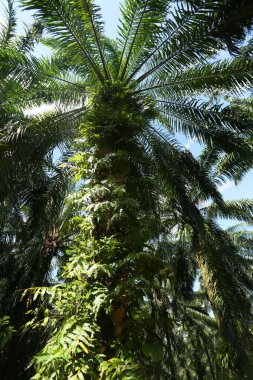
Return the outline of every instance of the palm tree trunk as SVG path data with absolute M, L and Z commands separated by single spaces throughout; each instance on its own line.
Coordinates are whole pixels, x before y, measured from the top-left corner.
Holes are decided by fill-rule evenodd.
M 145 280 L 145 267 L 140 268 L 135 258 L 135 254 L 143 252 L 146 242 L 153 237 L 156 232 L 154 226 L 150 227 L 150 219 L 154 217 L 154 210 L 150 211 L 144 208 L 142 202 L 148 194 L 140 195 L 139 182 L 140 175 L 136 179 L 136 166 L 141 166 L 142 152 L 134 138 L 137 130 L 143 127 L 138 125 L 134 128 L 130 125 L 110 125 L 110 117 L 115 114 L 120 105 L 116 102 L 113 109 L 107 99 L 100 105 L 101 109 L 106 108 L 106 112 L 99 114 L 99 123 L 96 112 L 91 113 L 92 127 L 86 137 L 92 147 L 96 146 L 93 161 L 89 169 L 90 182 L 88 191 L 92 194 L 90 198 L 92 203 L 92 213 L 91 218 L 93 227 L 92 232 L 95 243 L 101 246 L 101 252 L 103 252 L 104 239 L 112 239 L 117 247 L 113 255 L 104 254 L 98 255 L 94 258 L 95 264 L 108 265 L 113 269 L 113 276 L 103 275 L 99 280 L 108 290 L 111 295 L 112 293 L 110 319 L 106 318 L 101 309 L 98 319 L 103 336 L 103 340 L 109 348 L 111 337 L 122 343 L 128 339 L 129 326 L 133 327 L 134 323 L 131 317 L 133 310 L 138 310 L 139 305 L 143 300 L 143 295 L 137 295 L 134 277 L 142 276 Z M 131 257 L 131 265 L 118 266 L 119 262 L 127 259 Z M 108 347 L 107 356 L 110 357 L 111 353 Z M 116 295 L 114 290 L 121 288 Z M 111 331 L 110 338 L 107 331 Z

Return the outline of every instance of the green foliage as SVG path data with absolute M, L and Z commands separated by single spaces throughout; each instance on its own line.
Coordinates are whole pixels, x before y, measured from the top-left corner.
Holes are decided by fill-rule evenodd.
M 16 332 L 13 326 L 10 325 L 10 318 L 9 316 L 5 316 L 0 319 L 0 349 L 2 350 L 4 347 L 12 337 L 13 333 L 15 333 Z
M 100 367 L 101 375 L 99 379 L 107 379 L 111 380 L 115 379 L 122 380 L 126 380 L 128 379 L 135 380 L 139 379 L 140 373 L 138 373 L 138 365 L 134 364 L 130 360 L 126 361 L 118 358 L 111 358 L 111 359 L 105 362 L 105 361 L 100 364 Z

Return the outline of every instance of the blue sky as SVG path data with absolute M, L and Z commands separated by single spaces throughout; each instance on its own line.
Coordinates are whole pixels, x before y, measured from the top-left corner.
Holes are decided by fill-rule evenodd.
M 103 17 L 105 22 L 105 31 L 106 35 L 112 38 L 116 36 L 117 29 L 117 25 L 120 14 L 120 0 L 96 0 L 96 3 L 101 6 L 102 10 Z M 253 198 L 253 170 L 251 170 L 244 178 L 241 183 L 237 186 L 229 182 L 221 189 L 224 199 L 229 200 L 245 198 Z M 30 24 L 32 20 L 31 14 L 27 12 L 22 12 L 18 12 L 19 19 L 18 28 L 18 32 L 21 33 L 24 29 L 24 23 Z M 181 144 L 186 146 L 194 153 L 192 154 L 197 154 L 199 150 L 198 144 L 191 140 L 181 139 Z M 0 23 L 4 17 L 4 6 L 5 2 L 1 0 L 0 5 Z M 43 55 L 48 51 L 40 46 L 35 52 L 39 55 Z M 231 221 L 224 222 L 223 220 L 222 225 L 225 227 L 231 225 Z

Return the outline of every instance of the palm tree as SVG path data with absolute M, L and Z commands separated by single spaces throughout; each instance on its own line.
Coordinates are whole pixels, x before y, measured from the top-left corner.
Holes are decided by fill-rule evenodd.
M 15 59 L 17 54 L 21 60 L 31 51 L 40 31 L 37 24 L 28 30 L 25 37 L 18 37 L 15 32 L 16 23 L 15 12 L 12 1 L 8 1 L 8 12 L 7 25 L 1 29 L 0 43 L 0 50 L 2 57 L 0 110 L 1 156 L 0 172 L 1 176 L 0 195 L 1 214 L 0 227 L 0 316 L 11 315 L 10 322 L 18 332 L 1 353 L 5 361 L 1 360 L 1 373 L 8 372 L 10 376 L 13 369 L 13 358 L 16 363 L 15 374 L 24 369 L 23 363 L 27 354 L 31 355 L 33 344 L 37 344 L 37 336 L 24 334 L 20 335 L 20 329 L 27 319 L 27 303 L 20 303 L 20 289 L 24 289 L 50 283 L 50 275 L 52 271 L 52 262 L 57 260 L 62 262 L 71 239 L 71 235 L 68 231 L 68 220 L 73 214 L 73 209 L 65 204 L 65 200 L 72 187 L 69 167 L 66 162 L 70 153 L 70 142 L 75 134 L 75 124 L 71 130 L 59 126 L 59 122 L 47 124 L 48 119 L 52 120 L 53 111 L 50 115 L 32 116 L 27 112 L 29 108 L 51 100 L 53 95 L 47 93 L 44 88 L 34 81 L 29 86 L 29 78 L 24 85 L 22 78 L 12 78 L 6 71 L 6 59 Z M 57 160 L 54 153 L 57 148 L 61 155 Z M 34 97 L 35 87 L 40 93 L 40 97 Z
M 58 213 L 62 212 L 63 202 L 69 187 L 69 180 L 64 170 L 60 169 L 63 162 L 53 159 L 53 152 L 56 147 L 61 148 L 62 154 L 66 152 L 74 132 L 66 131 L 63 127 L 60 131 L 58 124 L 49 128 L 46 124 L 48 116 L 36 117 L 31 117 L 26 114 L 27 105 L 36 104 L 36 100 L 30 102 L 34 89 L 27 84 L 25 88 L 23 81 L 16 78 L 7 77 L 4 68 L 1 72 L 2 88 L 0 103 L 1 107 L 1 160 L 0 171 L 2 179 L 0 188 L 1 218 L 1 264 L 6 272 L 8 266 L 3 263 L 9 261 L 22 261 L 21 254 L 13 255 L 15 249 L 24 253 L 27 248 L 35 252 L 37 248 L 36 244 L 42 245 L 46 235 L 51 230 Z M 23 47 L 25 39 L 26 47 L 32 46 L 35 35 L 29 39 L 30 30 L 27 37 L 18 38 L 15 34 L 16 19 L 12 1 L 8 1 L 8 25 L 1 30 L 1 53 L 6 57 L 13 55 L 21 49 L 20 58 L 25 57 L 26 53 Z M 12 268 L 7 274 L 10 280 L 16 270 Z M 23 268 L 20 272 L 25 278 L 26 272 Z M 25 287 L 32 285 L 33 281 L 26 283 Z M 27 256 L 23 263 L 28 267 Z M 38 262 L 38 258 L 34 254 L 34 261 Z M 18 263 L 17 268 L 21 269 L 22 265 Z M 6 63 L 3 58 L 2 69 Z M 32 264 L 29 270 L 33 273 Z M 40 105 L 42 98 L 41 93 L 39 103 Z M 35 276 L 40 276 L 37 270 Z M 42 270 L 41 277 L 45 276 Z M 28 274 L 28 278 L 32 275 Z
M 192 301 L 196 296 L 192 291 L 192 285 L 196 275 L 196 264 L 198 264 L 201 276 L 200 280 L 209 302 L 209 307 L 202 309 L 207 315 L 211 308 L 214 312 L 216 321 L 226 342 L 231 342 L 230 347 L 226 347 L 230 353 L 229 366 L 237 366 L 238 358 L 241 362 L 246 361 L 247 366 L 252 365 L 249 358 L 243 359 L 243 352 L 250 350 L 249 334 L 251 323 L 251 317 L 247 320 L 246 315 L 251 316 L 244 308 L 247 304 L 251 308 L 251 292 L 245 293 L 242 289 L 248 288 L 249 291 L 252 287 L 252 274 L 251 259 L 252 249 L 251 232 L 246 226 L 244 232 L 233 227 L 226 231 L 221 230 L 216 220 L 217 218 L 236 219 L 252 227 L 252 200 L 247 199 L 235 201 L 227 201 L 220 204 L 207 202 L 203 193 L 196 185 L 189 190 L 189 195 L 198 208 L 201 214 L 205 219 L 205 235 L 194 226 L 194 222 L 189 218 L 182 208 L 178 207 L 173 216 L 172 205 L 177 203 L 176 199 L 170 198 L 168 203 L 164 203 L 164 221 L 165 229 L 161 240 L 162 248 L 170 251 L 175 246 L 177 254 L 169 256 L 171 261 L 167 266 L 171 268 L 173 289 L 177 300 L 183 297 L 184 301 Z M 222 184 L 225 174 L 223 170 L 224 157 L 219 157 L 215 148 L 208 148 L 203 151 L 199 158 L 200 165 L 216 183 Z M 243 340 L 239 338 L 242 330 L 247 331 Z M 236 171 L 237 165 L 236 160 L 231 168 L 231 172 Z M 220 263 L 224 259 L 224 264 L 219 268 L 219 264 L 214 262 L 219 259 Z M 233 311 L 240 307 L 240 312 L 235 315 Z M 219 344 L 214 350 L 219 352 Z M 224 355 L 224 345 L 222 351 L 219 355 Z M 223 319 L 218 319 L 221 314 Z M 202 335 L 205 329 L 199 334 Z M 220 310 L 215 310 L 216 306 Z M 233 292 L 236 287 L 237 291 Z M 220 372 L 217 377 L 221 376 Z
M 22 62 L 24 63 L 33 50 L 34 43 L 38 38 L 43 28 L 37 22 L 29 29 L 24 37 L 17 36 L 15 32 L 16 22 L 13 0 L 8 1 L 7 25 L 2 28 L 0 37 L 1 71 L 1 93 L 0 104 L 1 120 L 0 124 L 1 142 L 1 157 L 0 172 L 2 180 L 0 187 L 1 221 L 1 264 L 6 272 L 5 261 L 23 261 L 29 275 L 24 268 L 20 270 L 21 264 L 16 265 L 22 276 L 27 277 L 27 281 L 17 281 L 17 276 L 13 276 L 14 268 L 7 273 L 7 277 L 15 277 L 16 288 L 42 284 L 50 264 L 50 257 L 46 265 L 47 270 L 38 269 L 43 259 L 35 254 L 47 246 L 47 235 L 51 239 L 66 218 L 66 214 L 70 215 L 69 207 L 65 206 L 65 199 L 71 188 L 71 167 L 66 163 L 71 154 L 70 146 L 76 135 L 76 125 L 73 120 L 71 126 L 61 125 L 64 119 L 59 110 L 51 111 L 47 114 L 34 115 L 33 107 L 46 103 L 54 101 L 54 94 L 57 90 L 53 82 L 45 84 L 38 81 L 35 77 L 12 74 L 12 67 L 18 66 Z M 31 272 L 34 272 L 34 277 L 41 277 L 39 282 L 31 279 Z M 29 256 L 28 250 L 33 251 L 33 258 L 26 260 Z M 61 116 L 52 124 L 52 119 L 57 115 Z M 36 263 L 37 270 L 34 270 L 32 262 Z M 66 87 L 57 88 L 63 92 Z M 54 153 L 57 148 L 59 153 Z M 8 62 L 12 62 L 11 68 Z M 12 304 L 8 302 L 8 307 Z M 16 255 L 11 254 L 15 251 Z
M 192 244 L 219 330 L 226 342 L 233 342 L 225 326 L 236 326 L 235 335 L 241 342 L 249 326 L 243 324 L 242 317 L 249 321 L 251 314 L 246 292 L 252 290 L 252 284 L 243 276 L 232 277 L 239 265 L 237 252 L 226 235 L 212 222 L 203 217 L 188 189 L 195 187 L 200 191 L 203 199 L 210 199 L 221 209 L 225 208 L 222 197 L 208 172 L 189 152 L 185 152 L 175 138 L 176 131 L 198 140 L 201 144 L 214 147 L 219 155 L 227 154 L 222 163 L 225 178 L 231 176 L 231 165 L 238 172 L 252 166 L 252 149 L 250 144 L 252 126 L 245 113 L 231 106 L 209 100 L 217 90 L 221 95 L 238 94 L 252 85 L 252 61 L 247 53 L 225 61 L 212 61 L 225 46 L 223 38 L 217 31 L 224 2 L 213 1 L 183 2 L 144 0 L 125 0 L 121 8 L 122 13 L 117 40 L 110 40 L 104 36 L 99 7 L 90 0 L 22 0 L 24 7 L 35 11 L 37 19 L 50 35 L 43 41 L 54 50 L 54 56 L 49 59 L 37 59 L 14 49 L 2 52 L 1 72 L 31 89 L 30 104 L 43 104 L 45 100 L 58 103 L 60 111 L 46 117 L 41 125 L 59 125 L 70 132 L 75 125 L 77 132 L 73 147 L 77 152 L 71 162 L 78 181 L 82 179 L 83 185 L 75 200 L 80 210 L 72 223 L 79 231 L 69 252 L 71 256 L 62 276 L 64 282 L 50 288 L 36 288 L 34 300 L 40 295 L 43 305 L 36 310 L 34 323 L 39 326 L 44 312 L 43 325 L 46 329 L 45 346 L 34 360 L 37 372 L 34 378 L 125 378 L 178 378 L 172 352 L 164 352 L 164 346 L 170 347 L 171 336 L 163 332 L 170 321 L 170 307 L 161 299 L 156 287 L 169 278 L 167 261 L 172 251 L 162 253 L 153 242 L 158 240 L 165 228 L 161 206 L 164 200 L 169 204 L 173 223 L 178 225 L 178 217 L 190 226 Z M 201 362 L 196 369 L 199 378 L 204 377 Z M 160 364 L 166 356 L 165 373 L 159 372 Z M 191 345 L 200 345 L 194 331 Z M 228 267 L 228 250 L 233 253 Z M 218 297 L 213 291 L 218 283 Z M 238 301 L 240 308 L 232 308 Z M 36 194 L 36 200 L 41 200 L 41 196 Z

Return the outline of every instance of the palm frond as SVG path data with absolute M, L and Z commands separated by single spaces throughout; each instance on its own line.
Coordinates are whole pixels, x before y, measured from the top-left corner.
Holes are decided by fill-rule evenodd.
M 81 15 L 74 6 L 74 3 L 66 0 L 48 0 L 44 1 L 40 0 L 33 1 L 29 0 L 25 0 L 21 2 L 27 10 L 32 10 L 36 11 L 37 19 L 38 20 L 44 23 L 45 27 L 54 37 L 63 48 L 71 48 L 71 51 L 82 55 L 84 61 L 87 65 L 87 69 L 91 70 L 94 74 L 94 79 L 104 83 L 104 76 L 101 70 L 101 62 L 99 62 L 99 52 L 94 42 L 94 32 L 90 27 L 90 19 L 87 19 L 87 14 L 84 7 Z M 91 11 L 91 4 L 89 4 L 89 8 Z M 79 10 L 81 4 L 79 1 Z M 93 7 L 92 13 L 95 9 Z
M 104 52 L 104 45 L 103 28 L 103 24 L 101 21 L 101 10 L 99 6 L 95 5 L 93 0 L 74 0 L 74 4 L 81 18 L 85 25 L 85 28 L 89 30 L 90 28 L 90 33 L 94 38 L 94 42 L 96 45 L 99 52 L 100 59 L 102 64 L 105 77 L 108 81 L 109 77 L 109 74 Z
M 189 8 L 183 5 L 171 11 L 172 18 L 174 18 L 175 22 L 168 22 L 168 32 L 165 24 L 163 32 L 165 35 L 160 47 L 157 51 L 155 47 L 154 52 L 145 64 L 145 69 L 141 66 L 143 73 L 136 79 L 139 84 L 155 73 L 161 72 L 165 75 L 169 75 L 173 71 L 183 69 L 186 65 L 207 62 L 207 59 L 212 57 L 215 51 L 223 46 L 209 34 L 212 24 L 210 21 L 210 15 L 213 11 L 204 7 L 202 7 L 189 10 Z M 186 18 L 192 11 L 192 15 L 186 25 L 183 23 L 180 25 L 182 19 Z M 175 35 L 173 32 L 174 28 L 176 30 Z
M 216 218 L 218 217 L 230 219 L 235 219 L 246 222 L 251 223 L 253 223 L 253 201 L 249 199 L 243 199 L 245 200 L 231 201 L 227 201 L 221 206 L 223 207 L 217 207 L 217 205 L 212 204 L 212 205 L 208 207 L 208 215 L 212 218 Z
M 221 117 L 228 111 L 222 111 L 218 105 L 210 107 L 208 103 L 192 100 L 175 99 L 173 100 L 162 100 L 159 109 L 167 121 L 168 128 L 178 132 L 180 132 L 191 138 L 196 138 L 201 143 L 205 143 L 209 145 L 214 146 L 228 153 L 236 151 L 248 158 L 251 154 L 251 147 L 249 142 L 245 141 L 245 137 L 240 130 L 240 123 L 236 124 L 231 124 L 229 118 Z M 249 134 L 248 138 L 252 132 L 249 130 L 245 132 Z M 226 140 L 224 138 L 226 134 Z M 244 130 L 244 125 L 242 129 Z
M 197 94 L 210 94 L 214 91 L 228 92 L 237 95 L 252 87 L 253 70 L 252 61 L 243 57 L 239 57 L 228 60 L 224 60 L 213 63 L 209 63 L 205 65 L 196 65 L 185 70 L 183 69 L 179 74 L 176 70 L 175 75 L 162 72 L 162 74 L 154 75 L 151 80 L 145 82 L 137 92 L 150 92 L 157 96 L 169 96 L 177 94 L 179 96 L 183 96 Z
M 12 40 L 15 35 L 16 31 L 16 24 L 17 26 L 16 19 L 16 13 L 14 7 L 14 0 L 7 0 L 6 14 L 7 14 L 6 20 L 6 24 L 3 25 L 1 29 L 0 37 L 0 41 L 3 45 L 8 43 Z
M 121 53 L 119 73 L 119 77 L 123 80 L 125 78 L 127 71 L 131 70 L 131 67 L 136 60 L 136 56 L 140 51 L 143 52 L 147 51 L 155 42 L 159 34 L 159 25 L 164 21 L 168 7 L 168 2 L 163 0 L 156 1 L 152 0 L 145 0 L 141 1 L 133 0 L 126 0 L 121 7 L 122 18 L 120 22 L 118 33 L 119 36 L 118 43 L 122 53 Z

